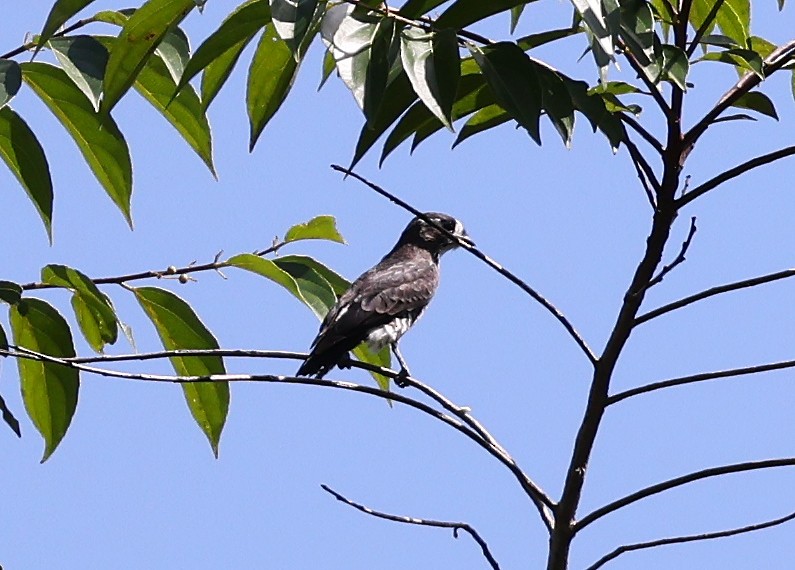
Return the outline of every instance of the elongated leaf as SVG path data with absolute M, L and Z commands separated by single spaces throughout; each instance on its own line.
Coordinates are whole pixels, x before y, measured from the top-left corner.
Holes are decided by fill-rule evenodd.
M 108 51 L 106 46 L 95 37 L 83 35 L 53 38 L 48 43 L 64 71 L 75 84 L 91 101 L 95 109 L 99 109 L 102 90 L 102 82 L 108 59 Z
M 85 7 L 93 2 L 93 0 L 56 0 L 49 13 L 43 29 L 38 38 L 38 48 L 42 47 L 63 24 Z
M 86 339 L 95 351 L 102 352 L 106 344 L 115 344 L 118 334 L 118 320 L 114 309 L 109 300 L 86 275 L 72 268 L 61 265 L 48 265 L 42 269 L 41 276 L 42 282 L 69 289 L 74 292 L 72 304 L 79 325 Z
M 17 360 L 21 384 L 22 396 L 27 413 L 45 441 L 45 447 L 41 462 L 46 461 L 55 450 L 63 438 L 70 424 L 77 405 L 79 386 L 79 374 L 77 370 L 51 363 L 19 358 Z M 75 357 L 75 351 L 69 326 L 57 310 L 44 301 L 34 298 L 24 298 L 10 308 L 10 321 L 14 343 L 18 346 L 55 357 Z
M 4 302 L 10 305 L 18 303 L 21 297 L 22 291 L 21 286 L 16 283 L 4 280 L 0 280 L 0 301 Z
M 177 26 L 173 26 L 163 37 L 160 43 L 158 43 L 155 52 L 160 56 L 168 71 L 172 80 L 176 83 L 179 82 L 184 72 L 185 67 L 190 58 L 190 52 L 189 39 L 183 30 Z
M 726 0 L 718 11 L 715 21 L 725 35 L 733 39 L 741 46 L 746 47 L 750 34 L 750 4 L 748 0 Z
M 21 72 L 19 65 L 16 61 L 7 59 L 0 59 L 0 108 L 6 105 L 16 94 L 19 90 L 22 81 Z
M 166 350 L 193 349 L 219 349 L 218 342 L 188 304 L 174 293 L 160 288 L 150 287 L 140 287 L 133 290 L 138 302 L 154 325 Z M 228 412 L 230 396 L 228 382 L 211 381 L 182 383 L 185 397 L 192 415 L 210 442 L 214 455 L 218 457 L 218 445 Z M 171 357 L 171 362 L 177 374 L 183 376 L 207 376 L 225 373 L 223 360 L 216 356 L 187 356 L 185 357 Z
M 126 21 L 110 55 L 103 81 L 103 99 L 101 103 L 101 111 L 107 115 L 120 99 L 134 83 L 139 73 L 146 63 L 149 57 L 169 30 L 180 22 L 195 5 L 194 0 L 149 0 L 138 9 Z
M 269 0 L 274 28 L 279 37 L 288 45 L 295 55 L 297 62 L 301 57 L 299 48 L 311 26 L 320 0 Z
M 525 4 L 527 0 L 491 0 L 487 1 L 479 0 L 455 0 L 439 17 L 435 23 L 437 29 L 442 29 L 447 27 L 458 29 L 463 28 L 497 13 L 504 12 Z
M 510 26 L 510 33 L 513 34 L 518 24 L 520 18 L 526 6 L 527 5 L 523 3 L 518 6 L 512 7 L 510 13 L 511 17 Z
M 390 69 L 393 63 L 391 58 L 397 31 L 394 18 L 385 17 L 377 24 L 369 51 L 369 58 L 367 62 L 362 109 L 370 124 L 374 121 L 383 102 L 385 92 L 388 82 Z
M 493 128 L 511 120 L 512 116 L 498 105 L 494 104 L 486 107 L 475 113 L 465 124 L 462 128 L 453 144 L 453 149 L 469 137 L 484 131 Z
M 554 41 L 582 33 L 582 29 L 578 27 L 568 27 L 559 29 L 551 30 L 524 36 L 516 40 L 517 45 L 523 50 L 526 51 Z
M 313 218 L 307 222 L 292 226 L 287 232 L 283 241 L 288 242 L 311 239 L 319 239 L 331 241 L 344 244 L 346 243 L 343 237 L 337 229 L 335 217 L 328 215 L 321 215 Z
M 445 2 L 447 0 L 407 0 L 400 10 L 400 14 L 408 18 L 415 18 L 429 12 Z
M 214 96 L 228 77 L 228 73 L 235 64 L 241 52 L 259 30 L 269 23 L 271 19 L 268 0 L 249 0 L 236 8 L 222 23 L 198 48 L 187 64 L 178 85 L 177 90 L 182 89 L 192 78 L 215 62 L 215 81 L 209 84 L 206 70 L 202 85 L 202 98 L 205 108 L 209 105 L 210 93 Z M 227 73 L 218 73 L 223 70 Z
M 655 36 L 655 24 L 651 7 L 643 0 L 632 0 L 622 2 L 621 11 L 621 21 L 619 35 L 635 58 L 647 78 L 653 82 L 657 81 L 660 71 L 655 55 L 655 43 L 659 43 Z
M 752 110 L 775 119 L 779 119 L 773 103 L 771 99 L 761 92 L 757 91 L 751 91 L 741 96 L 738 100 L 734 102 L 732 106 Z
M 535 66 L 524 52 L 513 42 L 501 42 L 482 49 L 472 45 L 470 49 L 494 93 L 495 98 L 502 108 L 509 112 L 518 123 L 527 130 L 528 134 L 540 145 L 539 123 L 542 103 L 541 90 Z
M 350 286 L 350 282 L 346 279 L 322 263 L 311 257 L 300 255 L 288 255 L 278 258 L 280 266 L 288 269 L 293 266 L 298 265 L 308 267 L 321 276 L 331 287 L 337 297 L 343 294 Z
M 2 414 L 2 419 L 18 437 L 22 438 L 19 421 L 17 419 L 8 407 L 4 399 L 0 395 L 0 411 Z M 4 332 L 0 326 L 0 347 L 4 346 L 7 347 L 5 332 Z
M 763 61 L 759 54 L 751 50 L 733 48 L 731 49 L 718 52 L 710 52 L 704 55 L 700 60 L 707 61 L 716 61 L 730 64 L 738 68 L 738 72 L 742 74 L 750 70 L 764 80 L 764 74 Z
M 660 47 L 661 55 L 660 78 L 671 82 L 683 91 L 687 91 L 687 77 L 689 70 L 689 61 L 687 55 L 681 48 L 671 45 L 665 44 Z
M 429 34 L 419 31 L 414 28 L 407 28 L 401 35 L 401 58 L 406 72 L 418 97 L 443 124 L 453 131 L 451 114 L 460 76 L 460 61 L 456 34 L 451 28 Z
M 322 67 L 321 80 L 318 86 L 318 91 L 320 91 L 336 68 L 336 63 L 332 51 L 327 49 L 324 55 Z
M 612 150 L 616 151 L 626 135 L 623 124 L 619 117 L 608 109 L 601 93 L 589 93 L 588 86 L 584 81 L 576 81 L 564 77 L 563 79 L 576 109 L 586 117 L 592 126 L 594 133 L 597 129 L 603 132 L 610 142 Z
M 4 329 L 0 323 L 0 349 L 5 350 L 9 350 L 9 345 L 7 336 Z M 4 353 L 1 357 L 7 357 Z
M 247 108 L 250 125 L 249 151 L 253 149 L 261 133 L 269 121 L 280 107 L 292 86 L 299 66 L 289 48 L 276 34 L 272 26 L 268 27 L 261 37 L 250 66 L 247 87 Z
M 539 65 L 537 69 L 537 73 L 542 92 L 542 105 L 548 117 L 560 135 L 566 147 L 570 147 L 574 126 L 574 106 L 569 93 L 560 75 L 556 72 Z
M 51 65 L 37 62 L 22 63 L 23 78 L 49 108 L 74 139 L 92 171 L 107 193 L 122 212 L 131 226 L 130 203 L 132 189 L 132 170 L 128 147 L 124 138 L 111 116 L 95 114 L 92 104 L 67 76 L 65 72 Z
M 49 167 L 44 151 L 35 135 L 24 120 L 8 106 L 0 108 L 0 156 L 20 183 L 37 210 L 43 222 L 50 242 L 52 241 L 53 190 Z
M 610 29 L 609 25 L 600 0 L 571 0 L 574 6 L 593 37 L 596 44 L 608 58 L 612 57 L 614 51 L 613 38 L 619 29 Z

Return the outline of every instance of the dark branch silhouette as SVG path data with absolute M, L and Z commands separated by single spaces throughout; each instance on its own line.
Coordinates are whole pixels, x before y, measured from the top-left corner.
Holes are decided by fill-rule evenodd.
M 490 565 L 495 570 L 499 570 L 499 565 L 491 553 L 487 543 L 473 527 L 467 523 L 463 522 L 455 522 L 396 515 L 378 511 L 349 499 L 335 491 L 325 484 L 321 484 L 321 488 L 333 496 L 338 500 L 364 513 L 386 520 L 407 524 L 452 529 L 454 538 L 458 538 L 458 532 L 463 531 L 469 534 L 480 546 L 484 556 Z

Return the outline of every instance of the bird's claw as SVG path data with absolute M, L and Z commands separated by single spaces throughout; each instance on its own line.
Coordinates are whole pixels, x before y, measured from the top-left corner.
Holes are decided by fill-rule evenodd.
M 405 368 L 401 368 L 401 369 L 397 376 L 394 377 L 394 381 L 397 386 L 401 388 L 405 388 L 409 386 L 409 371 Z
M 352 368 L 352 364 L 353 360 L 349 353 L 345 353 L 345 354 L 342 358 L 337 365 L 341 369 L 348 369 Z

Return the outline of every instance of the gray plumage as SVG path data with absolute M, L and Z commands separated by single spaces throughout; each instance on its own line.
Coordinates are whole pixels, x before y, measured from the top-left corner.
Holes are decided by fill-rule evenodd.
M 439 284 L 439 260 L 442 254 L 458 246 L 458 242 L 418 217 L 410 222 L 391 251 L 375 266 L 356 279 L 327 314 L 313 343 L 310 355 L 298 370 L 297 375 L 321 378 L 346 357 L 348 352 L 364 341 L 375 351 L 389 345 L 396 349 L 396 343 L 421 315 L 434 295 Z M 425 215 L 461 240 L 471 243 L 460 221 L 445 214 L 430 212 Z

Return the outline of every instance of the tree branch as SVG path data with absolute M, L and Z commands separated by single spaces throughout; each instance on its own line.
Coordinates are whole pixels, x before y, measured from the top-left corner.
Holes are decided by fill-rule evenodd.
M 491 258 L 484 254 L 474 246 L 460 240 L 439 226 L 438 228 L 457 241 L 461 247 L 479 259 L 520 288 L 532 298 L 540 304 L 558 320 L 581 349 L 593 365 L 596 361 L 596 356 L 582 337 L 563 313 L 549 301 L 518 277 Z M 354 178 L 405 210 L 429 222 L 424 214 L 406 202 L 348 168 L 333 164 L 332 169 Z
M 692 147 L 720 114 L 733 104 L 743 95 L 761 83 L 761 78 L 755 73 L 749 71 L 730 89 L 723 95 L 710 111 L 685 134 L 684 141 L 687 148 Z M 795 40 L 792 40 L 773 51 L 763 62 L 763 76 L 767 77 L 778 70 L 790 61 L 795 53 Z
M 763 522 L 721 531 L 665 538 L 649 541 L 619 546 L 614 550 L 601 558 L 596 562 L 585 569 L 587 570 L 597 570 L 605 564 L 626 552 L 634 551 L 667 545 L 723 538 L 752 532 L 769 528 L 780 525 L 795 519 L 795 511 L 785 516 Z
M 424 403 L 401 394 L 349 382 L 310 378 L 275 375 L 226 374 L 205 376 L 179 376 L 120 372 L 92 366 L 76 361 L 81 359 L 54 357 L 22 347 L 9 346 L 8 349 L 0 349 L 0 355 L 29 359 L 56 364 L 94 374 L 122 379 L 172 383 L 213 382 L 260 382 L 319 386 L 369 394 L 390 401 L 395 401 L 416 409 L 445 423 L 473 440 L 509 469 L 536 507 L 547 529 L 551 529 L 555 504 L 543 490 L 529 478 L 510 455 L 490 435 L 486 438 L 470 426 L 475 423 L 480 430 L 486 431 L 464 408 L 455 405 L 435 391 L 413 378 L 406 379 L 414 386 L 421 389 L 431 397 L 438 396 L 437 402 L 450 407 L 455 415 L 467 417 L 459 419 L 449 416 Z M 194 356 L 232 352 L 234 356 L 250 356 L 254 353 L 277 358 L 305 358 L 306 354 L 269 351 L 182 350 L 147 354 L 148 358 L 161 358 L 178 355 L 185 356 L 190 355 Z M 400 376 L 399 372 L 361 362 L 350 361 L 351 366 L 375 371 L 393 378 Z M 107 361 L 132 360 L 129 354 L 121 357 L 105 357 Z M 100 357 L 92 357 L 92 362 Z
M 665 100 L 656 84 L 648 77 L 637 59 L 622 40 L 618 39 L 617 44 L 630 65 L 636 73 L 637 77 L 645 84 L 651 95 L 666 118 L 670 120 L 671 114 L 671 108 Z
M 499 565 L 491 553 L 487 543 L 473 527 L 467 523 L 463 522 L 454 522 L 395 515 L 377 511 L 371 508 L 355 502 L 347 498 L 335 491 L 325 484 L 321 484 L 321 488 L 333 496 L 338 500 L 364 513 L 386 520 L 408 524 L 441 528 L 448 528 L 453 530 L 453 536 L 458 539 L 458 532 L 462 530 L 468 533 L 480 546 L 484 556 L 489 563 L 492 569 L 499 570 Z
M 701 25 L 696 32 L 690 44 L 686 50 L 686 54 L 689 59 L 697 49 L 700 41 L 715 19 L 717 14 L 724 2 L 724 0 L 716 0 Z
M 608 398 L 608 405 L 612 405 L 628 398 L 662 389 L 694 383 L 724 378 L 754 374 L 790 368 L 795 367 L 795 360 L 789 360 L 772 363 L 732 369 L 702 373 L 665 380 L 627 390 L 616 394 Z
M 648 312 L 636 318 L 635 325 L 638 325 L 667 313 L 684 307 L 701 300 L 720 294 L 745 288 L 748 288 L 790 277 L 795 276 L 795 269 L 788 269 L 782 271 L 745 280 L 714 287 L 668 304 Z
M 741 472 L 789 466 L 795 466 L 795 457 L 746 462 L 710 468 L 691 473 L 644 488 L 595 510 L 588 514 L 575 524 L 574 529 L 578 532 L 600 518 L 640 500 L 689 483 L 708 478 Z
M 91 17 L 90 18 L 82 19 L 58 32 L 54 33 L 52 37 L 61 37 L 96 21 L 95 18 Z M 0 55 L 0 59 L 9 59 L 37 47 L 37 42 L 28 42 L 4 54 Z
M 651 146 L 662 156 L 664 149 L 661 142 L 656 138 L 637 121 L 626 113 L 619 113 L 618 115 L 620 119 L 636 132 Z
M 648 289 L 661 282 L 662 282 L 666 275 L 686 260 L 686 254 L 692 242 L 692 240 L 697 230 L 696 223 L 696 217 L 691 217 L 690 229 L 686 238 L 682 244 L 681 248 L 677 256 L 671 263 L 664 266 L 657 275 L 652 278 L 646 287 Z
M 692 201 L 722 184 L 747 172 L 758 167 L 766 165 L 780 159 L 795 155 L 795 144 L 764 155 L 762 155 L 754 158 L 723 172 L 685 194 L 676 201 L 676 208 L 680 209 Z
M 650 166 L 634 143 L 627 135 L 623 141 L 629 153 L 632 162 L 636 170 L 639 179 L 645 191 L 648 200 L 653 210 L 656 209 L 656 196 L 660 189 L 659 181 L 656 178 Z

